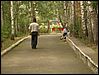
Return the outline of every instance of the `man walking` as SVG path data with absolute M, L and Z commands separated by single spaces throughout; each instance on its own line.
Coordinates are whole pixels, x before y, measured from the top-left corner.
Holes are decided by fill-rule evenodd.
M 31 24 L 30 22 L 29 29 L 31 33 L 31 43 L 32 49 L 36 49 L 38 38 L 39 25 L 40 24 L 36 23 L 36 18 L 33 18 L 33 22 Z

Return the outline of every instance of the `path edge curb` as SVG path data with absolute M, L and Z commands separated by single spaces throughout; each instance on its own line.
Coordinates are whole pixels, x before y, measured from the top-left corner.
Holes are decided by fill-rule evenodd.
M 88 63 L 87 64 L 91 69 L 94 73 L 98 74 L 98 65 L 87 55 L 83 52 L 82 51 L 79 47 L 76 46 L 72 40 L 67 37 L 67 40 L 70 45 L 78 56 L 80 56 L 80 59 L 82 59 L 84 63 Z
M 20 44 L 21 42 L 30 37 L 31 36 L 27 36 L 23 38 L 18 41 L 7 48 L 5 49 L 1 52 L 1 56 L 2 56 L 11 50 L 13 49 L 11 48 L 13 48 Z

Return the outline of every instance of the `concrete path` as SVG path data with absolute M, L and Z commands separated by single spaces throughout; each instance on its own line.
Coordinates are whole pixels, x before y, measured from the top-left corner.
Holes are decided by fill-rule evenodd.
M 92 70 L 85 64 L 84 64 L 82 60 L 77 57 L 74 51 L 69 45 L 68 43 L 64 43 L 61 39 L 60 41 L 60 36 L 54 35 L 40 35 L 39 37 L 37 49 L 31 49 L 31 47 L 30 38 L 25 40 L 26 41 L 24 41 L 19 45 L 5 55 L 1 57 L 1 73 L 4 74 L 10 74 L 8 73 L 13 74 L 94 74 Z

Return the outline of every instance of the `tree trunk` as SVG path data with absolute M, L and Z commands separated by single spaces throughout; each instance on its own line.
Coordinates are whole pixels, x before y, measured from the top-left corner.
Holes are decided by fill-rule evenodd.
M 74 1 L 71 1 L 71 15 L 70 13 L 71 18 L 70 21 L 71 19 L 70 30 L 70 36 L 74 35 Z
M 89 18 L 88 21 L 87 25 L 88 23 L 88 38 L 90 43 L 94 43 L 93 32 L 92 27 L 93 29 L 92 25 L 93 27 L 93 21 L 91 17 L 92 16 L 87 17 Z M 90 13 L 89 12 L 89 14 L 90 14 Z
M 94 42 L 97 46 L 98 42 L 98 19 L 97 14 L 94 10 L 92 15 L 93 27 L 93 36 Z
M 73 36 L 75 36 L 76 38 L 77 34 L 76 28 L 77 26 L 76 25 L 77 17 L 76 12 L 77 8 L 76 10 L 77 6 L 76 8 L 76 2 L 75 0 L 73 4 L 74 8 L 74 19 L 73 32 Z
M 18 0 L 16 3 L 15 16 L 15 37 L 17 37 L 18 29 Z
M 98 44 L 98 2 L 96 1 L 97 2 L 94 1 L 90 3 L 92 4 L 92 9 L 93 10 L 92 14 L 93 24 L 93 32 L 94 42 L 97 46 Z
M 1 6 L 1 26 L 3 26 L 3 14 L 2 3 Z
M 36 18 L 35 9 L 35 2 L 33 1 L 31 1 L 31 10 L 32 8 L 31 12 L 32 16 L 32 22 L 34 17 L 35 18 Z
M 14 40 L 14 23 L 13 10 L 13 1 L 11 1 L 11 40 Z
M 82 2 L 78 1 L 78 11 L 77 15 L 78 15 L 77 19 L 78 29 L 78 37 L 81 38 L 82 38 L 82 28 L 81 15 L 81 3 Z
M 88 23 L 87 20 L 87 2 L 85 1 L 83 2 L 84 8 L 84 19 L 85 31 L 85 36 L 88 37 L 88 29 L 87 26 L 88 28 L 87 23 Z
M 1 28 L 3 28 L 3 9 L 2 9 L 2 3 L 1 3 Z M 1 36 L 1 47 L 2 47 L 2 42 L 3 42 L 3 36 Z M 3 31 L 3 29 L 1 31 Z M 2 33 L 2 32 L 1 32 Z M 2 34 L 1 34 L 2 35 Z
M 65 27 L 68 21 L 68 8 L 67 10 L 68 6 L 68 1 L 64 1 L 64 25 Z
M 48 19 L 48 26 L 47 33 L 49 33 L 50 27 L 50 23 Z

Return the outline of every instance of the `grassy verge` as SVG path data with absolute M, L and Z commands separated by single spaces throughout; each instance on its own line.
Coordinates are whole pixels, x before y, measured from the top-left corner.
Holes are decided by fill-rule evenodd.
M 20 37 L 15 37 L 15 40 L 11 40 L 10 38 L 7 39 L 3 42 L 2 43 L 1 51 L 2 51 L 10 46 L 18 41 L 24 37 L 26 36 L 22 36 Z
M 91 48 L 95 51 L 98 51 L 98 46 L 90 42 L 86 39 L 80 39 L 79 37 L 79 41 L 80 41 L 86 45 L 86 46 Z

